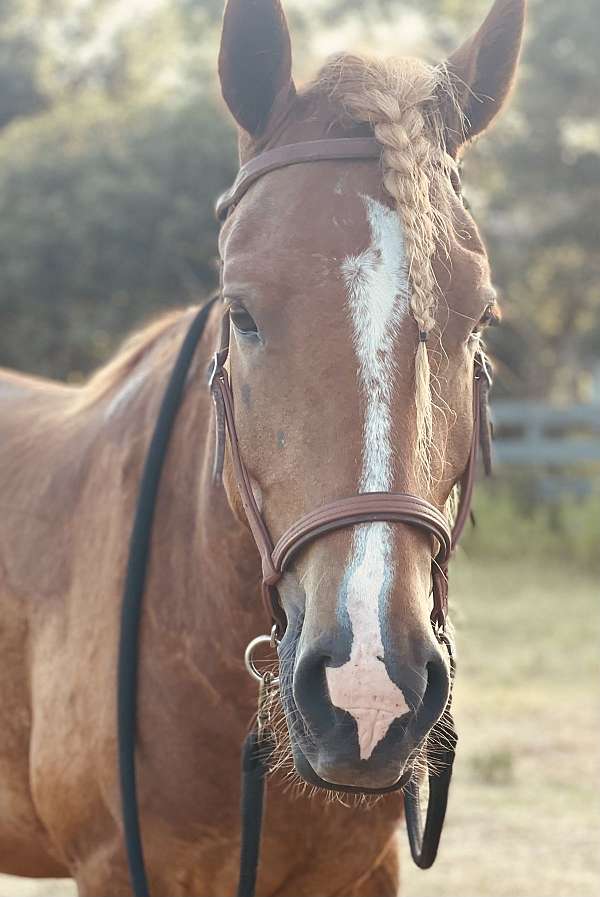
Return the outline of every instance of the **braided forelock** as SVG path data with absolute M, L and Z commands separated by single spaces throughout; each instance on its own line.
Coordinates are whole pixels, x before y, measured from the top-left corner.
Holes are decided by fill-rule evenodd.
M 439 246 L 447 252 L 449 219 L 440 183 L 447 180 L 454 163 L 444 150 L 441 102 L 449 102 L 453 93 L 448 75 L 444 67 L 434 67 L 416 59 L 376 60 L 345 54 L 329 61 L 319 75 L 318 82 L 353 121 L 370 124 L 381 145 L 385 188 L 395 200 L 405 227 L 405 239 L 408 251 L 412 314 L 416 323 L 415 386 L 418 474 L 428 484 L 431 480 L 431 464 L 433 428 L 432 380 L 427 341 L 435 329 L 438 289 L 432 261 Z

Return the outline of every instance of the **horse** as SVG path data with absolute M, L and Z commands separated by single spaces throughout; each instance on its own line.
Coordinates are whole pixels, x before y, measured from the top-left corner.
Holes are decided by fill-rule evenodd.
M 234 891 L 239 843 L 239 750 L 256 705 L 256 686 L 243 667 L 244 647 L 265 628 L 257 595 L 264 571 L 235 482 L 230 448 L 218 464 L 219 427 L 208 387 L 209 369 L 226 311 L 237 438 L 254 501 L 271 533 L 279 535 L 305 512 L 345 496 L 416 492 L 447 517 L 468 458 L 473 426 L 473 364 L 486 327 L 500 317 L 486 250 L 461 194 L 458 161 L 469 144 L 487 129 L 506 102 L 516 77 L 526 0 L 496 0 L 482 26 L 441 66 L 410 59 L 372 60 L 345 53 L 327 61 L 315 79 L 300 89 L 293 84 L 290 34 L 279 0 L 227 0 L 218 65 L 223 98 L 238 127 L 242 165 L 271 150 L 308 141 L 367 138 L 380 145 L 380 159 L 320 159 L 264 173 L 231 208 L 220 233 L 221 291 L 207 314 L 170 442 L 157 501 L 140 635 L 137 771 L 144 849 L 152 895 L 225 895 Z M 73 877 L 82 897 L 132 894 L 124 848 L 118 775 L 115 695 L 120 608 L 130 534 L 142 468 L 168 374 L 197 308 L 171 312 L 129 339 L 116 357 L 81 386 L 63 385 L 6 371 L 0 379 L 0 646 L 0 871 L 30 877 Z M 398 790 L 372 802 L 326 800 L 322 787 L 299 794 L 295 779 L 368 793 L 386 790 L 419 763 L 430 732 L 448 704 L 450 659 L 431 622 L 432 535 L 412 526 L 378 519 L 323 534 L 297 554 L 276 587 L 287 626 L 278 650 L 281 677 L 278 768 L 272 776 L 258 887 L 263 895 L 395 895 L 399 887 L 398 833 L 404 806 Z

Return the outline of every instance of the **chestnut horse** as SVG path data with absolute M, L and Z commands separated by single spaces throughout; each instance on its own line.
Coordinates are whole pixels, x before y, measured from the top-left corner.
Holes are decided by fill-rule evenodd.
M 314 81 L 298 92 L 292 80 L 289 34 L 279 0 L 229 0 L 225 14 L 219 68 L 224 98 L 240 129 L 242 163 L 269 148 L 327 137 L 376 136 L 383 160 L 319 161 L 270 172 L 248 190 L 221 230 L 222 293 L 231 317 L 230 367 L 241 449 L 259 508 L 274 536 L 312 507 L 360 492 L 390 491 L 419 493 L 443 512 L 467 462 L 472 428 L 473 365 L 482 330 L 498 316 L 485 248 L 461 199 L 456 162 L 466 145 L 488 127 L 510 93 L 521 44 L 525 0 L 497 0 L 483 26 L 441 67 L 403 60 L 383 63 L 345 55 L 328 62 Z M 23 876 L 72 877 L 85 897 L 131 894 L 124 853 L 117 766 L 115 689 L 120 606 L 129 537 L 142 466 L 168 374 L 195 309 L 169 315 L 134 337 L 116 358 L 81 387 L 64 386 L 6 372 L 0 382 L 0 621 L 0 871 Z M 189 377 L 160 487 L 142 622 L 137 764 L 144 845 L 152 895 L 226 895 L 234 890 L 239 846 L 239 750 L 256 703 L 256 687 L 243 668 L 244 647 L 265 627 L 257 592 L 261 574 L 259 557 L 235 489 L 228 450 L 222 482 L 214 477 L 215 427 L 206 371 L 218 340 L 222 308 L 214 304 Z M 430 626 L 431 538 L 410 526 L 376 522 L 327 534 L 300 553 L 278 587 L 289 625 L 280 651 L 290 768 L 360 789 L 383 788 L 398 780 L 444 709 L 449 690 L 448 658 Z M 268 895 L 394 895 L 399 888 L 397 833 L 403 800 L 394 792 L 367 809 L 299 795 L 275 772 L 271 786 L 258 890 Z

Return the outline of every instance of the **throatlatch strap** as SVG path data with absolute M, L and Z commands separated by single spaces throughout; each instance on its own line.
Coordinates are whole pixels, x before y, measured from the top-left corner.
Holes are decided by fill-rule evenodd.
M 135 766 L 135 748 L 137 713 L 137 680 L 139 649 L 139 626 L 145 586 L 155 508 L 161 475 L 175 419 L 182 401 L 186 379 L 197 346 L 203 334 L 208 316 L 217 298 L 216 296 L 198 312 L 186 334 L 167 385 L 145 462 L 130 540 L 128 562 L 122 603 L 117 682 L 119 773 L 126 849 L 131 881 L 135 897 L 149 897 L 149 893 L 140 829 Z

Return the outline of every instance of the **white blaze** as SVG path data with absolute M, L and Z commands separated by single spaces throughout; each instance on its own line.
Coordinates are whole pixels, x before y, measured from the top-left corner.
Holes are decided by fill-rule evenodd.
M 372 238 L 372 245 L 358 256 L 346 258 L 342 266 L 353 324 L 354 343 L 359 365 L 359 387 L 365 403 L 363 434 L 362 467 L 359 493 L 390 491 L 393 485 L 392 461 L 393 455 L 390 407 L 394 367 L 393 356 L 394 341 L 401 321 L 407 316 L 409 308 L 408 270 L 401 224 L 397 212 L 369 197 L 364 197 Z M 384 651 L 380 619 L 393 576 L 391 553 L 392 533 L 387 522 L 360 525 L 355 531 L 345 582 L 346 590 L 346 607 L 352 629 L 351 658 L 339 668 L 326 667 L 326 676 L 332 703 L 352 714 L 357 724 L 361 759 L 368 759 L 377 745 L 385 736 L 392 722 L 409 711 L 403 693 L 391 680 L 383 662 Z

